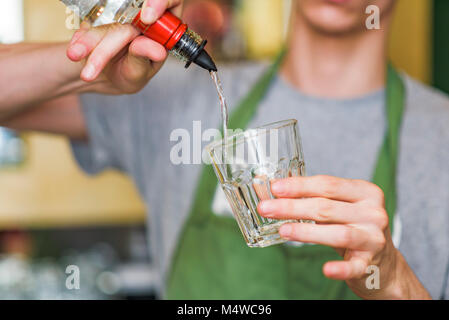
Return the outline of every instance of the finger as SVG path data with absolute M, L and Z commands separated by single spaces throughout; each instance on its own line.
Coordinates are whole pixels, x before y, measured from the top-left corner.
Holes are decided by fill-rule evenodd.
M 323 274 L 327 277 L 331 279 L 338 280 L 343 280 L 358 279 L 366 275 L 366 271 L 368 264 L 363 259 L 357 258 L 353 258 L 348 261 L 331 261 L 324 264 L 323 269 Z
M 85 45 L 80 44 L 76 43 L 77 39 L 68 47 L 67 52 L 67 57 L 71 60 L 75 62 L 78 62 L 84 59 L 88 55 L 88 51 Z M 81 37 L 81 35 L 78 36 Z
M 160 62 L 164 61 L 167 57 L 167 52 L 163 46 L 157 42 L 148 38 L 144 36 L 140 36 L 134 40 L 131 44 L 129 50 L 132 56 L 142 58 L 148 59 L 155 62 Z
M 75 41 L 71 41 L 67 49 L 67 56 L 73 61 L 77 62 L 82 60 L 86 58 L 104 37 L 107 31 L 106 27 L 100 27 L 88 30 L 84 29 L 80 30 Z
M 261 200 L 267 200 L 272 198 L 270 194 L 270 183 L 268 178 L 267 175 L 257 175 L 254 180 L 253 187 L 256 193 L 258 198 Z
M 138 31 L 134 28 L 130 26 L 115 25 L 109 29 L 107 33 L 93 50 L 89 57 L 85 66 L 81 74 L 81 78 L 85 81 L 94 81 L 110 61 L 134 39 L 139 35 Z
M 258 212 L 265 217 L 275 219 L 280 219 L 313 220 L 317 222 L 328 223 L 352 223 L 362 221 L 364 221 L 364 216 L 360 214 L 357 214 L 357 207 L 353 204 L 350 203 L 322 198 L 288 199 L 284 198 L 282 199 L 267 200 L 259 203 L 258 208 Z
M 164 14 L 166 10 L 171 8 L 175 8 L 181 5 L 182 1 L 180 0 L 146 0 L 142 8 L 141 18 L 142 22 L 147 24 L 151 24 L 155 22 Z M 181 14 L 178 9 L 177 12 L 173 12 L 176 14 Z
M 310 177 L 292 177 L 285 179 L 281 179 L 274 181 L 271 185 L 271 189 L 274 196 L 282 198 L 320 197 L 343 201 L 354 202 L 366 200 L 370 199 L 373 204 L 379 204 L 383 205 L 383 192 L 379 187 L 371 183 L 361 180 L 357 180 L 347 179 L 329 176 L 314 176 Z
M 263 201 L 258 204 L 258 211 L 262 216 L 273 219 L 282 219 L 311 220 L 323 223 L 337 223 L 341 224 L 364 223 L 364 224 L 371 223 L 378 225 L 381 227 L 386 223 L 383 221 L 389 217 L 380 210 L 356 204 L 324 198 L 315 197 L 317 198 L 288 199 L 284 198 Z
M 142 36 L 135 39 L 131 44 L 129 48 L 129 53 L 126 57 L 122 70 L 125 71 L 128 80 L 134 80 L 138 81 L 145 77 L 148 77 L 148 71 L 157 72 L 162 66 L 163 61 L 167 58 L 167 52 L 163 46 L 147 37 Z
M 336 248 L 342 248 L 365 251 L 376 251 L 384 245 L 385 239 L 381 231 L 377 231 L 373 228 L 369 229 L 357 228 L 347 225 L 334 225 L 299 223 L 289 223 L 284 225 L 278 230 L 281 237 L 288 240 L 308 243 L 312 243 L 324 245 Z
M 88 24 L 83 22 L 80 27 L 80 29 L 76 31 L 73 35 L 71 40 L 69 44 L 69 46 L 71 46 L 75 43 L 83 36 L 87 33 L 89 29 L 89 25 Z

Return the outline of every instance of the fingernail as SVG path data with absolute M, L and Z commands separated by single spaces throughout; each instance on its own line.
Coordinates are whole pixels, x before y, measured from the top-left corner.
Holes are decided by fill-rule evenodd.
M 77 43 L 70 47 L 70 51 L 73 56 L 78 59 L 80 59 L 84 57 L 87 51 L 85 46 L 79 43 Z
M 154 23 L 157 19 L 157 17 L 155 9 L 151 7 L 147 7 L 143 9 L 141 17 L 144 23 L 150 24 Z
M 284 238 L 288 238 L 291 235 L 292 231 L 292 226 L 288 224 L 284 224 L 286 225 L 282 225 L 279 230 L 279 234 Z
M 284 193 L 285 189 L 284 184 L 282 181 L 276 181 L 271 183 L 271 189 L 273 193 L 280 194 Z
M 78 40 L 79 40 L 80 36 L 81 36 L 81 32 L 77 31 L 79 32 L 74 33 L 74 35 L 73 35 L 69 45 L 72 46 L 73 46 L 74 43 Z
M 84 78 L 88 80 L 92 80 L 94 78 L 96 70 L 92 64 L 87 64 L 84 68 L 82 72 L 83 79 Z
M 339 271 L 338 267 L 333 265 L 327 265 L 326 267 L 326 271 L 330 274 L 337 274 Z
M 273 211 L 274 213 L 275 207 L 275 206 L 273 202 L 269 200 L 265 201 L 263 201 L 259 203 L 258 210 L 260 214 L 266 217 L 270 217 L 274 216 Z

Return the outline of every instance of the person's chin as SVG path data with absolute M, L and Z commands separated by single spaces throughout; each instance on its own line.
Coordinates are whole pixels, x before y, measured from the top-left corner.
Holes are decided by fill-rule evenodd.
M 334 15 L 324 14 L 311 14 L 305 16 L 305 21 L 307 25 L 317 32 L 326 35 L 343 36 L 347 34 L 352 34 L 363 29 L 363 23 L 358 20 L 358 19 L 345 16 Z
M 340 4 L 340 5 L 349 3 L 353 0 L 324 0 L 322 1 L 329 2 L 335 4 Z
M 364 9 L 360 9 L 360 2 L 355 2 L 352 0 L 301 0 L 298 4 L 299 13 L 306 19 L 308 24 L 312 26 L 317 31 L 328 34 L 342 34 L 352 32 L 360 28 L 361 24 L 360 19 L 362 18 L 360 12 L 364 15 Z
M 318 2 L 316 3 L 321 3 L 337 7 L 344 7 L 354 9 L 365 7 L 368 5 L 366 1 L 360 0 L 314 0 Z
M 348 35 L 356 33 L 361 30 L 363 30 L 358 23 L 354 23 L 348 22 L 349 23 L 335 22 L 331 22 L 327 21 L 323 22 L 309 21 L 309 23 L 313 30 L 324 35 L 337 36 L 341 36 Z

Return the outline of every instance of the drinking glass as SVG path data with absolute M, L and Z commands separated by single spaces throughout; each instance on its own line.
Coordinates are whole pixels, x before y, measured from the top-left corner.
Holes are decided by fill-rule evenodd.
M 298 128 L 297 120 L 292 119 L 278 122 L 245 131 L 235 131 L 226 138 L 209 144 L 205 150 L 209 154 L 215 173 L 231 207 L 235 218 L 246 242 L 249 247 L 264 247 L 285 242 L 278 233 L 280 226 L 289 222 L 299 222 L 296 220 L 278 220 L 261 217 L 256 210 L 260 200 L 275 199 L 271 192 L 271 184 L 273 180 L 296 176 L 305 176 L 305 166 L 301 142 Z

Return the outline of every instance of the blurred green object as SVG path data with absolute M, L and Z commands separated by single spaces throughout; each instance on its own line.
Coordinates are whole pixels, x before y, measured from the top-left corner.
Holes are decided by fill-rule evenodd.
M 433 85 L 439 89 L 449 93 L 449 20 L 449 1 L 445 0 L 434 0 L 434 23 L 433 30 L 434 28 L 433 37 Z

